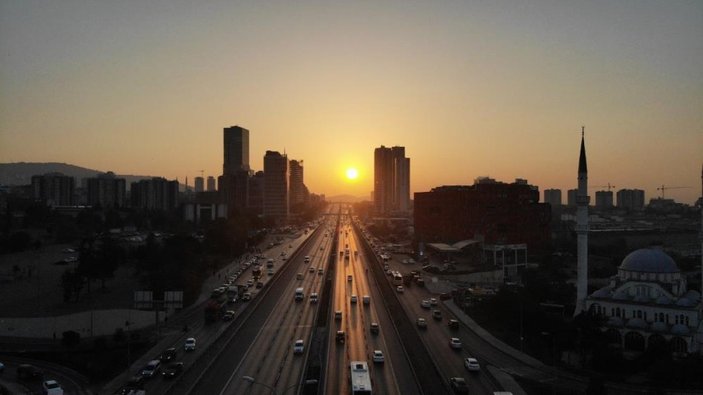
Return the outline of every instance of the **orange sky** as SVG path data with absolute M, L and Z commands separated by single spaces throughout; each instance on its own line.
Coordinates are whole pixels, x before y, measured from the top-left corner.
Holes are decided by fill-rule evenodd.
M 586 126 L 590 184 L 645 189 L 647 199 L 657 196 L 657 185 L 691 187 L 668 191 L 667 196 L 690 204 L 700 195 L 703 152 L 703 2 L 620 1 L 573 4 L 546 2 L 347 2 L 277 1 L 248 4 L 217 0 L 194 4 L 166 1 L 142 2 L 0 1 L 0 162 L 29 161 L 58 161 L 123 174 L 147 174 L 190 180 L 201 173 L 218 176 L 222 166 L 222 128 L 236 124 L 251 130 L 251 166 L 261 170 L 265 150 L 285 150 L 291 159 L 304 159 L 306 184 L 314 193 L 368 195 L 372 188 L 373 148 L 403 144 L 411 161 L 411 191 L 425 191 L 442 184 L 471 184 L 476 177 L 486 175 L 504 181 L 525 178 L 542 189 L 575 187 L 581 125 Z M 361 177 L 354 183 L 347 182 L 343 174 L 348 166 L 358 167 Z

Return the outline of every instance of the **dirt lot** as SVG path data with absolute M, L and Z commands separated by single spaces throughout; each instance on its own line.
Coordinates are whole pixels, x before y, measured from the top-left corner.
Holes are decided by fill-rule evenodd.
M 114 277 L 106 282 L 106 290 L 100 290 L 101 282 L 95 281 L 90 284 L 90 295 L 85 288 L 79 302 L 64 303 L 61 277 L 65 270 L 73 267 L 76 263 L 60 265 L 54 264 L 65 258 L 78 255 L 75 253 L 65 253 L 61 251 L 72 246 L 69 245 L 46 245 L 37 251 L 29 251 L 12 254 L 0 255 L 0 317 L 42 317 L 60 315 L 88 310 L 92 308 L 108 309 L 115 308 L 129 308 L 132 303 L 134 290 L 139 290 L 139 285 L 128 266 L 119 267 Z M 20 271 L 14 270 L 15 265 Z

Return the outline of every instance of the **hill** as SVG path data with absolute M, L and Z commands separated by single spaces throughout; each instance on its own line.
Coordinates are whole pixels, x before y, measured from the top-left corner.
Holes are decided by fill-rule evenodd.
M 0 185 L 26 185 L 31 184 L 31 177 L 34 175 L 40 175 L 53 172 L 58 172 L 75 178 L 77 182 L 76 186 L 80 185 L 80 180 L 88 177 L 92 177 L 105 172 L 99 170 L 91 169 L 64 163 L 50 162 L 46 163 L 26 162 L 20 162 L 16 163 L 0 163 Z M 128 190 L 131 182 L 138 181 L 142 179 L 152 178 L 152 176 L 118 175 L 118 177 L 125 178 Z

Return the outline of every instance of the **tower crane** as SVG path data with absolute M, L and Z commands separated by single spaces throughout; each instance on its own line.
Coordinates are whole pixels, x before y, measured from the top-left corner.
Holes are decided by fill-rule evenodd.
M 591 188 L 607 188 L 607 191 L 610 192 L 612 188 L 613 189 L 617 187 L 616 186 L 609 183 L 606 185 L 594 186 L 588 187 Z
M 663 193 L 662 194 L 661 198 L 664 199 L 665 197 L 665 192 L 666 190 L 677 189 L 681 189 L 692 188 L 688 186 L 680 186 L 672 187 L 666 186 L 663 184 L 662 183 L 661 187 L 657 187 L 657 190 L 659 190 Z

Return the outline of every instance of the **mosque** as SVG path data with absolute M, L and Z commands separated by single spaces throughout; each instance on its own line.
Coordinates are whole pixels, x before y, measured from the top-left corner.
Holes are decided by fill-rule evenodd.
M 605 331 L 611 342 L 619 345 L 623 350 L 642 351 L 655 345 L 666 347 L 674 353 L 682 355 L 699 353 L 703 356 L 703 305 L 700 291 L 688 289 L 686 280 L 673 259 L 660 249 L 656 248 L 639 249 L 626 256 L 618 268 L 617 274 L 611 278 L 608 285 L 586 296 L 587 282 L 587 249 L 588 217 L 587 172 L 584 139 L 582 132 L 581 155 L 579 161 L 579 184 L 577 202 L 577 297 L 575 315 L 587 311 L 605 317 Z M 703 209 L 701 215 L 703 228 Z M 701 277 L 703 283 L 703 270 Z

